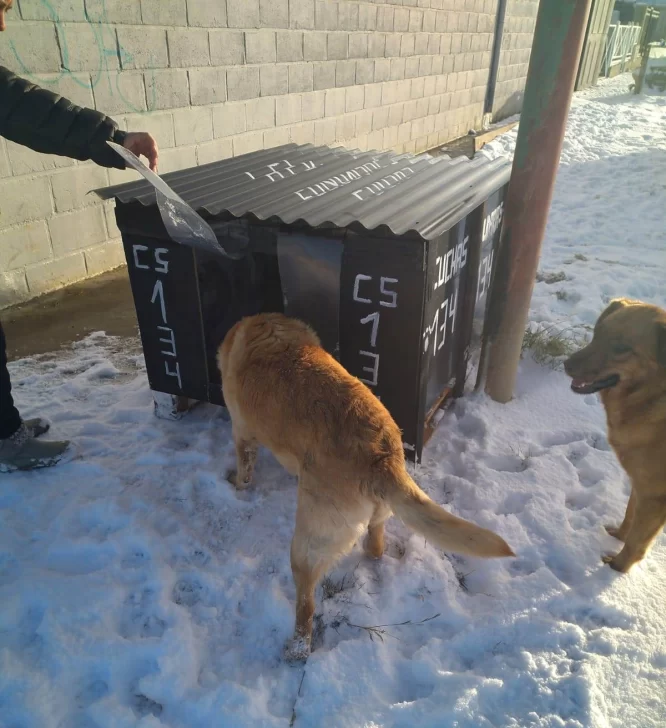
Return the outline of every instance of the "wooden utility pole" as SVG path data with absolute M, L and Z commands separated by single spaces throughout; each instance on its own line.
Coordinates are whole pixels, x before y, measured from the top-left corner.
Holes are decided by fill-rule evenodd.
M 564 134 L 592 0 L 540 0 L 509 189 L 505 205 L 505 215 L 497 269 L 490 304 L 488 364 L 486 391 L 495 401 L 506 402 L 512 398 L 533 288 L 559 161 Z

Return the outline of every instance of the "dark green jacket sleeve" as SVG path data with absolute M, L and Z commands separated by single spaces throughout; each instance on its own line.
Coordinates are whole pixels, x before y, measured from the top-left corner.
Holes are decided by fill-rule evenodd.
M 94 110 L 80 107 L 52 92 L 41 88 L 0 66 L 0 136 L 39 152 L 65 156 L 83 161 L 90 159 L 102 166 L 125 169 L 125 162 L 105 143 L 110 140 L 122 144 L 126 135 L 112 119 Z

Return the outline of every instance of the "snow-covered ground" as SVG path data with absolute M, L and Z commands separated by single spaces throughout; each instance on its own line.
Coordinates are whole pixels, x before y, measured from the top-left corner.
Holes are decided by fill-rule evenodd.
M 266 452 L 260 457 L 256 487 L 240 495 L 223 478 L 232 461 L 229 425 L 213 407 L 202 407 L 177 424 L 154 419 L 142 360 L 134 342 L 118 341 L 98 333 L 63 354 L 25 359 L 10 366 L 23 416 L 44 415 L 53 420 L 53 434 L 74 439 L 79 457 L 52 470 L 0 476 L 0 726 L 16 728 L 259 728 L 275 726 L 374 728 L 592 727 L 648 728 L 666 725 L 666 536 L 628 577 L 602 566 L 600 554 L 620 547 L 602 528 L 621 519 L 628 494 L 627 480 L 608 447 L 603 410 L 595 396 L 575 397 L 563 373 L 523 361 L 515 401 L 501 407 L 481 395 L 465 397 L 443 420 L 416 475 L 424 490 L 452 511 L 501 533 L 519 554 L 515 560 L 487 561 L 447 557 L 393 519 L 389 525 L 387 552 L 380 563 L 366 561 L 358 548 L 335 569 L 318 594 L 317 645 L 305 668 L 285 665 L 280 655 L 293 626 L 294 591 L 289 566 L 289 545 L 295 506 L 295 483 Z M 612 296 L 631 295 L 666 306 L 666 96 L 630 97 L 625 76 L 576 97 L 540 270 L 546 279 L 536 285 L 531 315 L 533 323 L 585 331 Z M 510 153 L 516 135 L 510 134 L 489 146 L 487 154 Z

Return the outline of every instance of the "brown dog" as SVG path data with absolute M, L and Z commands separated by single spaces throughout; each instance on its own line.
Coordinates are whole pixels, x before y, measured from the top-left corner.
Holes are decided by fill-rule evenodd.
M 570 357 L 565 364 L 566 373 L 572 377 L 573 392 L 584 394 L 599 392 L 606 411 L 609 441 L 623 467 L 631 479 L 632 489 L 624 520 L 619 527 L 605 527 L 609 534 L 625 542 L 624 548 L 616 555 L 603 556 L 603 560 L 616 570 L 625 572 L 644 557 L 651 544 L 666 523 L 666 311 L 656 306 L 625 299 L 613 300 L 597 320 L 590 344 Z
M 297 593 L 295 638 L 286 653 L 289 659 L 303 659 L 309 654 L 314 608 L 314 591 L 320 577 L 343 555 L 350 550 L 367 526 L 366 554 L 378 559 L 384 550 L 384 523 L 393 511 L 409 526 L 441 548 L 481 557 L 514 556 L 506 542 L 494 533 L 452 515 L 437 505 L 417 486 L 406 471 L 401 433 L 387 410 L 365 385 L 353 377 L 321 347 L 318 337 L 306 324 L 279 314 L 262 314 L 241 320 L 228 333 L 218 353 L 224 397 L 230 413 L 237 456 L 237 471 L 233 480 L 237 488 L 245 488 L 251 481 L 258 443 L 268 447 L 282 465 L 299 479 L 295 530 L 291 547 L 291 565 Z

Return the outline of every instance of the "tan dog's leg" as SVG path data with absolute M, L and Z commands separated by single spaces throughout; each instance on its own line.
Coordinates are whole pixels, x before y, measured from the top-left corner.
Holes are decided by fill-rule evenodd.
M 364 549 L 367 556 L 374 559 L 380 559 L 384 552 L 384 526 L 385 522 L 391 514 L 391 510 L 382 504 L 378 504 L 375 508 L 372 517 L 368 526 L 368 533 L 364 545 Z
M 637 495 L 633 519 L 625 541 L 625 547 L 616 555 L 606 555 L 601 559 L 615 570 L 626 573 L 634 564 L 643 559 L 652 543 L 666 523 L 666 498 L 657 498 L 641 497 Z
M 241 434 L 234 430 L 233 435 L 235 444 L 237 460 L 237 470 L 228 474 L 228 480 L 239 490 L 247 488 L 251 483 L 257 456 L 257 443 L 255 439 Z
M 623 522 L 619 527 L 614 527 L 609 525 L 605 526 L 606 531 L 612 536 L 621 541 L 625 541 L 631 525 L 634 514 L 636 501 L 635 490 L 632 488 Z
M 296 589 L 296 616 L 294 637 L 285 651 L 285 658 L 290 661 L 305 660 L 309 656 L 315 605 L 314 591 L 319 581 L 324 574 L 341 556 L 352 548 L 358 537 L 362 524 L 337 508 L 323 499 L 313 497 L 302 489 L 299 482 L 299 490 L 295 529 L 291 547 L 291 566 Z

